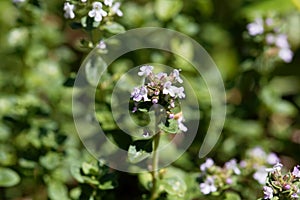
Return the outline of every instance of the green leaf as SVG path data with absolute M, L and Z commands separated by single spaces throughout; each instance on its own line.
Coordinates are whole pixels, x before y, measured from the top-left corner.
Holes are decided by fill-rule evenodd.
M 100 179 L 99 189 L 103 190 L 107 190 L 114 189 L 117 185 L 115 174 L 111 174 L 113 173 L 109 174 L 106 174 L 102 177 Z
M 80 167 L 77 165 L 72 165 L 70 170 L 71 174 L 79 183 L 83 183 L 84 181 L 84 180 L 80 172 Z
M 1 166 L 0 171 L 0 187 L 11 187 L 18 184 L 20 181 L 20 177 L 16 172 L 9 168 L 2 168 Z
M 170 19 L 175 16 L 181 11 L 183 4 L 181 0 L 156 0 L 155 3 L 155 7 L 154 7 L 156 15 L 160 20 L 166 21 Z
M 225 200 L 240 200 L 241 199 L 239 195 L 237 193 L 231 192 L 226 192 L 225 195 Z
M 48 194 L 50 198 L 50 199 L 55 200 L 68 200 L 68 192 L 67 188 L 62 182 L 54 180 L 49 180 L 48 185 Z
M 177 177 L 170 177 L 162 180 L 161 185 L 168 194 L 172 195 L 176 195 L 181 197 L 184 196 L 187 189 L 187 187 L 185 183 L 181 178 Z
M 85 162 L 83 162 L 82 165 L 82 169 L 84 174 L 87 175 L 89 174 L 96 175 L 98 174 L 99 170 L 97 167 L 92 164 Z
M 52 170 L 59 166 L 61 162 L 61 158 L 59 154 L 54 152 L 49 152 L 44 156 L 40 157 L 39 161 L 41 165 L 45 168 L 49 170 Z
M 132 164 L 140 162 L 145 159 L 149 157 L 150 155 L 150 153 L 148 153 L 142 150 L 137 151 L 135 146 L 130 145 L 128 152 L 128 158 L 129 162 L 134 163 Z
M 167 126 L 164 124 L 163 123 L 159 124 L 159 126 L 158 127 L 165 132 L 169 133 L 174 134 L 178 133 L 178 122 L 174 119 L 169 119 L 168 122 L 169 122 L 169 126 Z
M 111 33 L 116 34 L 124 33 L 125 32 L 125 28 L 121 25 L 118 23 L 114 22 L 110 22 L 106 24 L 103 27 L 104 30 L 106 30 Z

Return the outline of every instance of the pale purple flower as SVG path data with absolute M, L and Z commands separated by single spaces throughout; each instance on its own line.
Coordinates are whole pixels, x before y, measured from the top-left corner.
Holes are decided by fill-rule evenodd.
M 265 167 L 261 167 L 253 174 L 253 178 L 258 181 L 261 185 L 265 184 L 267 178 L 268 172 L 267 174 L 266 169 Z
M 113 0 L 104 0 L 104 4 L 107 6 L 111 7 L 113 3 Z
M 177 81 L 180 83 L 184 82 L 183 81 L 180 77 L 179 72 L 180 74 L 180 70 L 174 69 L 172 75 L 175 79 Z
M 266 157 L 267 156 L 265 151 L 260 147 L 256 147 L 252 149 L 251 149 L 249 153 L 251 157 L 262 159 L 265 159 Z
M 175 93 L 178 97 L 179 98 L 185 98 L 184 88 L 183 87 L 179 87 L 178 89 L 178 87 L 174 87 L 173 89 Z
M 234 159 L 231 160 L 225 163 L 225 168 L 229 170 L 233 170 L 233 172 L 237 175 L 239 175 L 241 172 L 237 165 L 237 161 Z
M 292 61 L 293 57 L 293 51 L 292 51 L 288 48 L 282 48 L 281 50 L 280 48 L 278 55 L 284 62 L 289 63 Z
M 300 166 L 295 166 L 293 169 L 292 175 L 298 178 L 300 178 L 300 169 L 299 171 Z
M 267 44 L 271 45 L 275 43 L 276 39 L 275 35 L 270 33 L 266 35 L 266 40 Z
M 88 13 L 89 17 L 94 18 L 95 21 L 97 22 L 101 22 L 103 18 L 103 17 L 107 16 L 107 12 L 102 9 L 102 3 L 100 2 L 94 2 L 93 5 L 93 9 Z
M 186 132 L 188 130 L 186 126 L 182 123 L 184 120 L 184 119 L 182 116 L 177 119 L 179 131 L 180 130 L 184 132 Z
M 207 158 L 205 162 L 206 163 L 204 163 L 200 165 L 200 169 L 202 172 L 207 171 L 205 170 L 213 166 L 214 164 L 214 163 L 213 159 L 209 158 Z
M 16 4 L 22 3 L 26 1 L 27 0 L 12 0 L 13 3 Z
M 140 68 L 140 72 L 138 72 L 139 77 L 140 76 L 144 76 L 144 75 L 148 76 L 152 73 L 153 67 L 154 66 L 146 65 L 141 67 Z
M 264 199 L 269 199 L 273 198 L 273 189 L 271 187 L 265 186 L 263 188 L 264 195 Z
M 161 80 L 167 77 L 167 74 L 162 72 L 159 73 L 154 76 L 158 79 Z
M 173 84 L 169 81 L 168 81 L 164 83 L 163 90 L 163 94 L 168 94 L 172 97 L 176 96 L 175 95 L 175 91 L 177 87 L 171 85 Z
M 134 88 L 134 90 L 131 94 L 131 98 L 132 97 L 134 101 L 138 102 L 142 100 L 143 98 L 145 102 L 146 101 L 150 101 L 150 99 L 148 99 L 147 94 L 147 88 L 144 86 L 140 88 L 135 87 L 137 88 Z
M 274 153 L 270 153 L 267 157 L 267 163 L 271 165 L 275 165 L 275 164 L 280 162 L 280 160 L 276 154 Z
M 267 167 L 266 172 L 272 172 L 270 173 L 277 171 L 281 171 L 281 170 L 283 166 L 282 164 L 278 162 L 279 163 L 276 163 L 272 168 L 268 168 Z
M 120 17 L 123 16 L 123 13 L 120 9 L 121 3 L 120 2 L 116 2 L 116 4 L 115 2 L 111 8 L 110 12 L 113 14 L 115 14 Z
M 102 50 L 106 49 L 106 43 L 102 40 L 97 44 L 97 48 L 102 49 Z
M 75 14 L 74 11 L 75 7 L 74 5 L 69 3 L 70 2 L 65 2 L 64 4 L 64 8 L 63 8 L 65 12 L 64 15 L 65 18 L 67 19 L 71 19 L 75 18 Z
M 291 196 L 291 198 L 295 199 L 299 199 L 299 195 L 297 193 L 293 193 Z
M 265 21 L 267 26 L 272 26 L 274 22 L 272 18 L 267 18 Z
M 247 25 L 248 33 L 252 36 L 258 35 L 263 33 L 264 31 L 263 20 L 260 18 L 256 18 L 255 21 Z
M 207 178 L 204 183 L 201 183 L 200 186 L 200 191 L 204 194 L 206 195 L 213 192 L 216 192 L 217 190 L 216 186 L 214 184 L 214 179 L 211 177 L 207 177 Z
M 226 178 L 226 184 L 227 184 L 231 185 L 233 182 L 234 181 L 230 178 Z
M 282 187 L 286 190 L 290 190 L 291 188 L 292 187 L 288 184 L 287 184 Z
M 275 43 L 277 47 L 282 48 L 289 48 L 290 46 L 288 42 L 287 35 L 285 34 L 279 34 L 276 38 L 276 39 Z

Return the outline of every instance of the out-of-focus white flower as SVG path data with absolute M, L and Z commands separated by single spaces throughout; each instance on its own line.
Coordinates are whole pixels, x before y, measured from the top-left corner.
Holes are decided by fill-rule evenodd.
M 22 3 L 26 1 L 27 0 L 12 0 L 13 3 L 16 4 Z
M 104 0 L 104 4 L 107 6 L 111 7 L 113 3 L 113 0 Z
M 201 183 L 200 185 L 200 189 L 202 193 L 206 195 L 207 194 L 217 191 L 217 189 L 215 185 L 214 186 L 214 181 L 213 177 L 207 177 L 207 178 L 204 183 Z
M 186 126 L 183 124 L 184 119 L 182 116 L 177 119 L 179 131 L 180 130 L 184 132 L 186 132 L 188 130 Z
M 288 42 L 287 35 L 285 34 L 279 34 L 276 38 L 276 39 L 275 43 L 277 47 L 282 48 L 290 48 L 290 46 Z
M 75 7 L 74 5 L 69 3 L 70 2 L 65 2 L 64 4 L 64 8 L 63 8 L 65 12 L 64 15 L 64 17 L 68 19 L 72 19 L 75 18 L 75 14 L 74 11 Z
M 97 48 L 98 48 L 102 50 L 106 49 L 106 47 L 107 47 L 105 42 L 102 40 L 97 44 Z
M 85 3 L 86 2 L 88 1 L 86 0 L 81 0 L 81 2 Z
M 292 61 L 293 57 L 293 51 L 292 51 L 288 48 L 283 48 L 279 50 L 278 55 L 284 62 L 289 63 Z
M 260 18 L 256 18 L 255 21 L 247 25 L 248 33 L 252 36 L 258 35 L 263 33 L 264 31 L 264 27 L 263 20 Z
M 229 170 L 233 170 L 233 172 L 237 175 L 239 175 L 241 172 L 239 168 L 238 169 L 237 161 L 234 159 L 231 160 L 225 163 L 225 168 Z
M 89 11 L 88 15 L 93 18 L 94 18 L 95 21 L 98 22 L 102 21 L 103 17 L 107 16 L 107 12 L 102 9 L 102 3 L 100 2 L 94 2 L 93 5 L 93 9 L 90 11 Z
M 209 158 L 207 158 L 205 163 L 201 164 L 200 166 L 200 170 L 203 172 L 207 169 L 213 166 L 214 164 L 214 163 L 213 159 Z
M 276 38 L 274 34 L 272 34 L 270 33 L 266 35 L 266 40 L 267 44 L 272 45 L 275 43 Z
M 264 199 L 269 199 L 273 198 L 273 189 L 271 187 L 265 186 L 263 188 L 264 195 Z
M 275 164 L 280 162 L 280 160 L 276 154 L 274 153 L 270 153 L 267 157 L 267 163 L 271 165 L 275 165 Z
M 114 3 L 110 10 L 110 11 L 111 14 L 115 14 L 119 16 L 119 17 L 123 16 L 123 13 L 120 9 L 121 3 L 119 2 L 115 2 L 117 3 Z
M 261 167 L 253 174 L 253 178 L 258 181 L 261 185 L 265 184 L 267 177 L 268 174 L 265 167 Z

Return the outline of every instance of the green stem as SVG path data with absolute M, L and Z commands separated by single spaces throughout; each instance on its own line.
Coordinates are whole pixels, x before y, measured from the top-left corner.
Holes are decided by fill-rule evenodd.
M 152 177 L 152 187 L 151 196 L 151 200 L 153 200 L 157 199 L 158 195 L 158 190 L 157 192 L 158 186 L 157 188 L 158 174 L 158 167 L 159 155 L 157 150 L 159 145 L 160 135 L 160 130 L 154 137 L 154 148 L 152 162 L 152 173 L 151 171 Z
M 152 179 L 152 187 L 151 196 L 150 200 L 156 200 L 158 197 L 159 196 L 157 183 L 158 179 L 158 170 L 159 154 L 158 149 L 160 138 L 161 131 L 158 127 L 158 126 L 160 122 L 160 114 L 159 109 L 156 109 L 155 112 L 155 131 L 156 135 L 154 137 L 153 151 L 152 166 L 152 173 L 151 171 Z

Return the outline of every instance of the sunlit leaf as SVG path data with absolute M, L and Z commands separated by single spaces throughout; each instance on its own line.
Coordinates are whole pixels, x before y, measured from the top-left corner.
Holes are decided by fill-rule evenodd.
M 128 158 L 129 162 L 133 163 L 137 163 L 140 162 L 145 159 L 149 157 L 150 155 L 150 153 L 148 153 L 142 150 L 137 151 L 135 146 L 130 145 L 128 152 Z
M 16 172 L 9 168 L 2 168 L 1 166 L 0 171 L 0 187 L 10 187 L 16 185 L 20 182 L 20 177 Z

